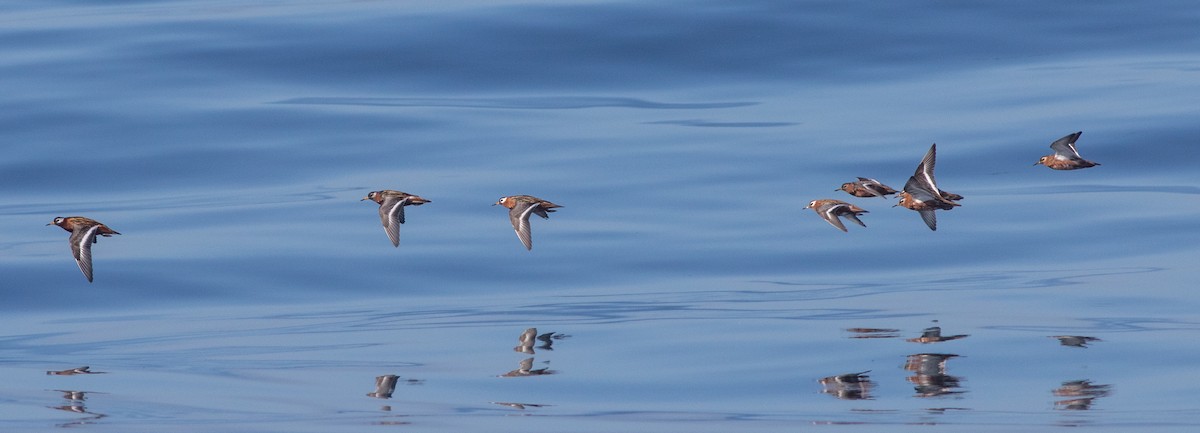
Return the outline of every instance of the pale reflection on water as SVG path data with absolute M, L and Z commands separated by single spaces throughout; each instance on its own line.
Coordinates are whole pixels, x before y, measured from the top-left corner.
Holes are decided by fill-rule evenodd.
M 1074 381 L 1063 382 L 1062 386 L 1053 390 L 1053 395 L 1057 397 L 1066 397 L 1066 399 L 1055 401 L 1055 408 L 1062 410 L 1087 410 L 1091 409 L 1093 404 L 1096 399 L 1107 396 L 1111 393 L 1111 385 L 1102 385 L 1092 384 L 1090 380 L 1076 380 Z
M 737 406 L 756 395 L 761 412 L 746 413 L 749 419 L 810 420 L 809 412 L 777 412 L 785 405 L 803 404 L 821 412 L 891 408 L 892 417 L 865 422 L 885 424 L 945 413 L 947 407 L 960 416 L 1001 403 L 1006 392 L 1022 393 L 1023 414 L 1037 421 L 1037 395 L 1046 390 L 1032 385 L 1067 371 L 1052 366 L 1074 364 L 1060 356 L 1086 352 L 1047 343 L 1041 329 L 1002 332 L 978 327 L 970 337 L 933 332 L 942 326 L 922 328 L 926 322 L 884 312 L 837 317 L 828 311 L 810 310 L 803 316 L 795 315 L 808 300 L 792 300 L 783 292 L 775 301 L 792 316 L 771 315 L 771 310 L 714 308 L 720 301 L 656 302 L 666 308 L 621 309 L 619 303 L 544 299 L 557 312 L 585 312 L 548 320 L 537 305 L 488 298 L 475 308 L 449 312 L 419 300 L 410 305 L 411 311 L 396 313 L 354 305 L 322 307 L 296 306 L 264 316 L 251 313 L 173 313 L 171 321 L 142 316 L 77 318 L 70 323 L 43 323 L 51 333 L 8 346 L 10 365 L 22 348 L 50 353 L 68 353 L 106 366 L 106 374 L 47 375 L 44 369 L 17 375 L 25 383 L 30 373 L 57 380 L 102 379 L 82 391 L 60 393 L 80 398 L 48 406 L 89 416 L 72 422 L 102 422 L 113 401 L 140 401 L 153 411 L 154 383 L 166 378 L 196 392 L 174 395 L 174 402 L 223 416 L 233 423 L 251 422 L 256 416 L 223 403 L 224 392 L 190 383 L 231 379 L 249 395 L 297 393 L 347 410 L 343 422 L 355 419 L 356 399 L 388 400 L 386 419 L 364 418 L 371 423 L 423 423 L 422 419 L 459 413 L 487 415 L 487 405 L 519 410 L 538 409 L 538 415 L 564 419 L 665 417 L 649 407 L 631 411 L 626 404 L 639 405 L 637 394 L 624 403 L 595 399 L 628 384 L 654 382 L 661 390 L 684 386 L 703 394 L 721 391 L 720 406 Z M 1115 384 L 1081 380 L 1064 382 L 1053 391 L 1052 408 L 1067 410 L 1091 409 L 1099 398 L 1112 398 Z M 535 316 L 540 323 L 573 324 L 569 346 L 537 347 L 566 334 L 521 327 Z M 865 369 L 816 379 L 792 369 L 856 365 Z M 981 371 L 978 360 L 1008 359 L 1011 352 L 1026 353 L 1029 363 Z M 707 354 L 703 358 L 664 369 L 643 363 L 649 359 L 675 359 L 671 353 Z M 750 334 L 708 327 L 703 335 L 678 332 L 709 321 L 759 330 Z M 1091 372 L 1105 377 L 1113 362 L 1104 360 L 1116 352 L 1099 352 L 1086 360 Z M 398 372 L 376 377 L 375 390 L 362 397 L 361 374 L 382 368 Z M 696 408 L 670 416 L 679 419 L 725 413 L 698 400 Z M 828 407 L 803 395 L 806 388 L 833 401 L 860 402 L 869 406 Z M 837 332 L 844 323 L 907 323 L 914 328 L 856 327 L 848 334 Z M 432 333 L 456 342 L 429 353 L 419 349 Z M 736 383 L 722 379 L 731 365 L 755 366 L 738 374 Z M 937 345 L 946 351 L 911 353 L 905 347 Z M 97 391 L 107 396 L 100 405 L 84 403 Z M 166 365 L 155 362 L 181 352 L 187 355 Z M 1107 334 L 1141 332 L 1119 327 L 1107 328 Z M 1009 390 L 996 394 L 991 382 L 1004 382 Z M 512 323 L 489 319 L 504 310 Z M 152 353 L 132 349 L 148 345 L 155 347 Z M 396 392 L 398 384 L 421 385 Z M 921 335 L 910 339 L 898 338 L 907 332 Z M 1062 422 L 1044 417 L 1045 426 Z M 515 365 L 498 373 L 497 365 Z M 939 403 L 904 403 L 912 399 Z M 317 412 L 297 419 L 322 417 Z M 822 346 L 824 354 L 808 348 Z
M 863 371 L 863 372 L 843 374 L 822 378 L 818 381 L 822 386 L 822 392 L 844 400 L 852 400 L 871 399 L 870 393 L 871 389 L 874 385 L 867 374 L 871 371 Z

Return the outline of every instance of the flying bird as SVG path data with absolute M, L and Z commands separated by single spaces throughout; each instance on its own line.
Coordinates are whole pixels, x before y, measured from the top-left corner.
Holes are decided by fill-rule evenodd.
M 1051 143 L 1050 148 L 1054 150 L 1054 154 L 1043 156 L 1033 165 L 1044 165 L 1052 169 L 1059 170 L 1072 170 L 1096 166 L 1101 164 L 1095 162 L 1083 159 L 1077 151 L 1075 144 L 1083 132 L 1079 131 L 1063 137 Z
M 898 191 L 872 178 L 857 177 L 858 181 L 843 183 L 839 189 L 834 191 L 844 191 L 856 197 L 877 197 L 886 198 L 887 195 L 896 194 Z
M 813 210 L 830 224 L 842 231 L 848 232 L 840 217 L 844 217 L 864 227 L 867 227 L 858 217 L 868 211 L 843 201 L 831 199 L 812 200 L 805 208 Z
M 929 228 L 936 231 L 936 219 L 935 210 L 949 210 L 960 205 L 952 199 L 948 198 L 949 194 L 939 189 L 934 178 L 934 172 L 936 156 L 936 144 L 933 144 L 915 171 L 914 175 L 909 178 L 899 195 L 900 199 L 898 205 L 919 212 L 922 218 Z
M 92 251 L 92 245 L 96 243 L 98 236 L 110 237 L 120 233 L 95 220 L 80 216 L 73 216 L 69 217 L 57 217 L 48 225 L 56 225 L 71 233 L 69 239 L 74 257 L 80 269 L 89 282 L 93 282 Z
M 395 247 L 399 246 L 399 226 L 405 222 L 404 206 L 417 206 L 422 205 L 431 201 L 418 196 L 395 190 L 382 190 L 369 192 L 362 200 L 371 200 L 379 204 L 379 213 L 385 232 Z
M 532 249 L 531 231 L 529 219 L 531 214 L 536 214 L 544 219 L 548 219 L 548 214 L 554 212 L 561 206 L 539 198 L 527 195 L 503 196 L 494 205 L 501 205 L 509 209 L 510 221 L 519 239 L 528 250 Z

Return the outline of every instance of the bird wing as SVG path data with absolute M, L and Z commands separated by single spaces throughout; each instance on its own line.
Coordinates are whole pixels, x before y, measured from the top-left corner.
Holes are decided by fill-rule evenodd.
M 1055 151 L 1055 159 L 1066 160 L 1073 160 L 1082 159 L 1075 146 L 1075 143 L 1082 133 L 1082 131 L 1070 134 L 1059 139 L 1050 144 L 1050 148 Z
M 934 192 L 927 189 L 923 182 L 914 175 L 907 181 L 903 189 L 904 192 L 908 192 L 912 197 L 918 201 L 923 202 L 930 201 L 941 196 L 935 196 Z
M 91 245 L 95 243 L 96 233 L 99 229 L 100 225 L 93 225 L 84 230 L 73 230 L 70 240 L 72 247 L 73 255 L 77 262 L 78 266 L 89 282 L 93 282 L 93 275 Z
M 836 213 L 836 211 L 839 207 L 846 206 L 843 204 L 828 204 L 823 206 L 819 209 L 823 218 L 832 225 L 842 231 L 847 232 L 846 228 Z
M 934 192 L 933 196 L 938 197 L 941 195 L 936 183 L 934 176 L 934 172 L 936 161 L 936 144 L 933 144 L 915 171 L 914 176 L 920 183 L 921 187 L 927 191 Z M 906 184 L 905 190 L 908 191 L 908 185 Z
M 925 209 L 918 211 L 920 215 L 924 221 L 931 230 L 936 231 L 936 217 L 934 209 Z
M 532 345 L 533 342 L 537 335 L 537 331 L 536 328 L 527 328 L 519 337 L 519 342 L 523 345 Z
M 532 370 L 532 366 L 533 364 L 534 358 L 527 358 L 519 362 L 519 370 L 522 372 L 527 372 Z
M 531 227 L 529 221 L 530 214 L 537 212 L 541 209 L 540 205 L 536 203 L 532 203 L 520 202 L 510 210 L 510 220 L 518 237 L 527 249 L 531 250 L 532 246 L 531 233 Z M 538 214 L 545 214 L 543 211 Z
M 393 197 L 388 197 L 380 206 L 379 211 L 383 227 L 393 245 L 398 247 L 399 241 L 399 226 L 405 222 L 404 207 L 408 202 L 408 197 L 401 199 Z
M 862 222 L 855 213 L 850 213 L 843 215 L 847 218 L 853 221 L 863 227 L 866 227 L 865 223 Z
M 883 198 L 887 198 L 879 192 L 880 191 L 882 184 L 876 180 L 870 178 L 858 177 L 857 179 L 859 180 L 858 185 L 874 196 Z

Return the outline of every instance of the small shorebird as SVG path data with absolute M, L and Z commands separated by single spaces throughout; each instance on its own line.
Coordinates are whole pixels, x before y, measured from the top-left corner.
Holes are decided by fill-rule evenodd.
M 426 199 L 400 191 L 390 190 L 371 191 L 360 201 L 371 200 L 379 204 L 379 213 L 384 230 L 395 247 L 399 246 L 399 226 L 405 222 L 404 207 L 409 205 L 418 206 L 431 201 Z
M 898 191 L 872 178 L 857 177 L 858 181 L 843 183 L 839 189 L 834 191 L 844 191 L 856 197 L 878 197 L 885 198 L 890 194 L 896 194 Z
M 1096 166 L 1101 164 L 1095 162 L 1083 159 L 1078 152 L 1076 148 L 1075 143 L 1081 135 L 1083 131 L 1079 131 L 1063 137 L 1051 143 L 1050 148 L 1054 150 L 1054 154 L 1043 156 L 1033 165 L 1044 165 L 1052 169 L 1059 170 L 1072 170 Z
M 548 219 L 548 214 L 556 211 L 561 206 L 539 198 L 527 195 L 503 196 L 494 205 L 501 205 L 509 209 L 510 221 L 519 239 L 528 250 L 532 249 L 531 231 L 529 220 L 530 214 L 536 214 L 544 219 Z
M 843 232 L 847 232 L 846 228 L 839 217 L 845 217 L 866 228 L 866 225 L 857 217 L 869 211 L 843 201 L 831 199 L 812 200 L 805 208 L 810 208 L 829 223 Z
M 69 239 L 74 257 L 80 269 L 89 282 L 93 282 L 92 252 L 91 248 L 97 241 L 98 236 L 110 237 L 115 234 L 119 235 L 120 233 L 95 220 L 80 216 L 73 216 L 69 217 L 57 217 L 48 225 L 56 225 L 71 233 Z
M 939 189 L 934 178 L 934 172 L 936 156 L 936 144 L 933 144 L 915 171 L 914 175 L 909 178 L 902 191 L 898 194 L 900 198 L 898 205 L 919 212 L 923 220 L 931 230 L 936 230 L 936 219 L 935 210 L 949 210 L 961 205 L 946 197 L 949 195 Z

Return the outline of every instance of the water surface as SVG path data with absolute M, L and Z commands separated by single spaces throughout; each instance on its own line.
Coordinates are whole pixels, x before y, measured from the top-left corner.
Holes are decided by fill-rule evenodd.
M 1189 376 L 1197 352 L 1196 247 L 1200 234 L 1200 177 L 1194 168 L 1200 76 L 1199 10 L 1187 2 L 1118 3 L 1056 2 L 879 4 L 848 2 L 326 2 L 42 2 L 0 7 L 0 119 L 5 157 L 0 163 L 0 289 L 5 301 L 0 350 L 0 423 L 25 432 L 77 425 L 108 431 L 355 431 L 379 424 L 447 431 L 697 431 L 826 429 L 924 431 L 934 424 L 975 431 L 1054 430 L 1067 426 L 1194 430 L 1200 421 Z M 962 207 L 940 214 L 936 233 L 892 200 L 853 198 L 833 189 L 859 175 L 900 187 L 934 141 L 940 186 L 965 196 Z M 88 285 L 71 261 L 64 231 L 43 224 L 64 215 L 88 215 L 123 233 L 94 246 L 96 282 Z M 565 206 L 550 219 L 533 221 L 534 250 L 521 249 L 496 198 L 529 193 Z M 387 187 L 434 200 L 408 211 L 399 249 L 389 244 L 366 192 Z M 1104 165 L 1068 173 L 1031 166 L 1057 137 L 1079 130 L 1081 154 Z M 802 207 L 816 198 L 839 198 L 867 208 L 863 226 L 839 232 Z M 531 355 L 511 350 L 527 327 L 571 335 Z M 822 386 L 820 378 L 869 370 L 871 384 L 857 393 Z M 401 376 L 391 399 L 370 398 L 376 375 Z M 965 338 L 925 344 L 908 341 L 932 326 Z M 528 358 L 551 374 L 502 377 Z M 106 374 L 60 376 L 45 373 L 84 365 Z M 1084 347 L 1059 344 L 1059 335 L 1099 337 Z

